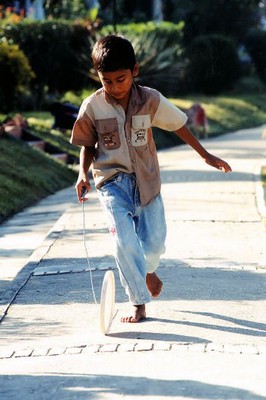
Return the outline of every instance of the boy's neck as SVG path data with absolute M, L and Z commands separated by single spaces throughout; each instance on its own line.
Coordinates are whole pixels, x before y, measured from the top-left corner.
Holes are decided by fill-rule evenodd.
M 127 96 L 122 99 L 116 99 L 116 100 L 123 108 L 126 114 L 128 107 L 130 95 L 130 93 L 128 93 Z

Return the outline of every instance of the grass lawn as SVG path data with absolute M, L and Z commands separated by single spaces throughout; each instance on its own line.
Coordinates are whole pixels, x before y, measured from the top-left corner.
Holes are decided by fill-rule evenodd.
M 262 183 L 264 191 L 264 199 L 266 204 L 266 160 L 265 162 L 265 166 L 262 167 L 261 171 L 261 175 Z M 265 227 L 266 225 L 266 216 L 264 219 Z
M 58 161 L 38 150 L 31 147 L 24 143 L 7 136 L 0 137 L 0 190 L 1 194 L 0 199 L 0 223 L 9 217 L 40 200 L 40 199 L 61 189 L 74 184 L 77 175 L 74 171 Z
M 2 136 L 0 140 L 0 150 L 1 154 L 0 161 L 0 222 L 44 197 L 74 183 L 77 174 L 72 169 L 53 159 L 49 156 L 18 141 Z M 191 96 L 187 98 L 170 99 L 174 104 L 184 110 L 189 109 L 193 103 L 200 103 L 205 109 L 207 116 L 209 137 L 241 129 L 254 127 L 266 124 L 266 93 L 252 93 L 244 95 L 208 97 L 204 96 Z M 74 157 L 79 157 L 79 148 L 69 144 L 70 131 L 62 132 L 51 129 L 53 118 L 49 112 L 28 112 L 22 114 L 28 121 L 30 129 L 35 135 L 63 151 Z M 158 149 L 177 145 L 181 142 L 174 133 L 163 134 L 161 130 L 155 130 L 155 139 Z M 6 117 L 0 114 L 0 122 Z M 265 182 L 265 168 L 263 174 Z
M 174 104 L 182 108 L 189 108 L 194 103 L 200 103 L 206 111 L 209 125 L 209 131 L 210 135 L 216 135 L 240 129 L 248 128 L 266 123 L 266 95 L 261 93 L 262 94 L 250 95 L 242 95 L 238 97 L 229 96 L 209 97 L 198 97 L 187 99 L 173 99 Z

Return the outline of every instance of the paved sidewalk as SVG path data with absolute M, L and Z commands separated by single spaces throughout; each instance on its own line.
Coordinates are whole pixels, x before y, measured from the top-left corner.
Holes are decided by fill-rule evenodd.
M 0 396 L 4 399 L 133 399 L 266 399 L 266 231 L 261 217 L 266 216 L 262 189 L 259 179 L 260 166 L 266 162 L 266 143 L 262 136 L 263 127 L 241 131 L 204 141 L 204 146 L 212 152 L 228 161 L 234 170 L 231 174 L 224 174 L 204 164 L 197 154 L 185 145 L 164 151 L 159 154 L 168 229 L 167 250 L 161 261 L 158 272 L 164 283 L 164 289 L 159 299 L 152 301 L 147 307 L 148 321 L 138 324 L 120 324 L 120 318 L 128 309 L 128 303 L 118 278 L 112 254 L 112 245 L 95 190 L 85 206 L 86 245 L 90 255 L 89 264 L 86 258 L 83 240 L 83 222 L 82 207 L 76 201 L 73 187 L 45 201 L 52 216 L 54 203 L 56 221 L 45 240 L 35 245 L 36 249 L 17 277 L 2 290 L 0 336 Z M 113 269 L 116 276 L 116 314 L 109 336 L 101 335 L 99 327 L 99 305 L 93 301 L 89 269 L 92 269 L 92 278 L 96 296 L 99 301 L 102 280 L 106 270 Z M 40 234 L 46 230 L 40 221 Z M 45 207 L 41 214 L 46 218 Z M 8 253 L 7 261 L 13 262 Z
M 4 295 L 5 291 L 9 289 L 9 293 L 5 294 L 9 298 L 10 296 L 10 284 L 25 265 L 33 253 L 42 243 L 49 233 L 58 219 L 70 206 L 76 202 L 76 196 L 73 190 L 68 189 L 64 189 L 42 200 L 35 205 L 24 210 L 0 225 L 0 300 Z M 20 285 L 14 285 L 17 287 Z

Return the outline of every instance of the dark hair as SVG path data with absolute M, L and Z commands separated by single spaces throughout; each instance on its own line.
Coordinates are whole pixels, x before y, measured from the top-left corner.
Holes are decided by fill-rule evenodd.
M 95 44 L 92 51 L 92 59 L 93 65 L 96 71 L 107 72 L 111 72 L 123 69 L 129 69 L 133 71 L 136 61 L 135 53 L 132 45 L 127 39 L 122 36 L 118 35 L 109 35 L 98 40 Z

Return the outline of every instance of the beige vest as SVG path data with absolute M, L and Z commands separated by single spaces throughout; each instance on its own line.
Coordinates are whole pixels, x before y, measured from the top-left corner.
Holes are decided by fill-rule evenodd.
M 106 94 L 103 88 L 99 90 L 83 101 L 76 121 L 72 130 L 71 143 L 75 145 L 96 147 L 96 154 L 92 166 L 94 180 L 98 189 L 104 182 L 120 172 L 135 173 L 142 205 L 147 205 L 153 198 L 159 194 L 161 185 L 159 167 L 156 149 L 152 133 L 152 126 L 169 131 L 175 131 L 182 127 L 187 121 L 187 116 L 170 102 L 160 93 L 154 89 L 140 86 L 134 83 L 132 87 L 127 114 L 115 100 Z

